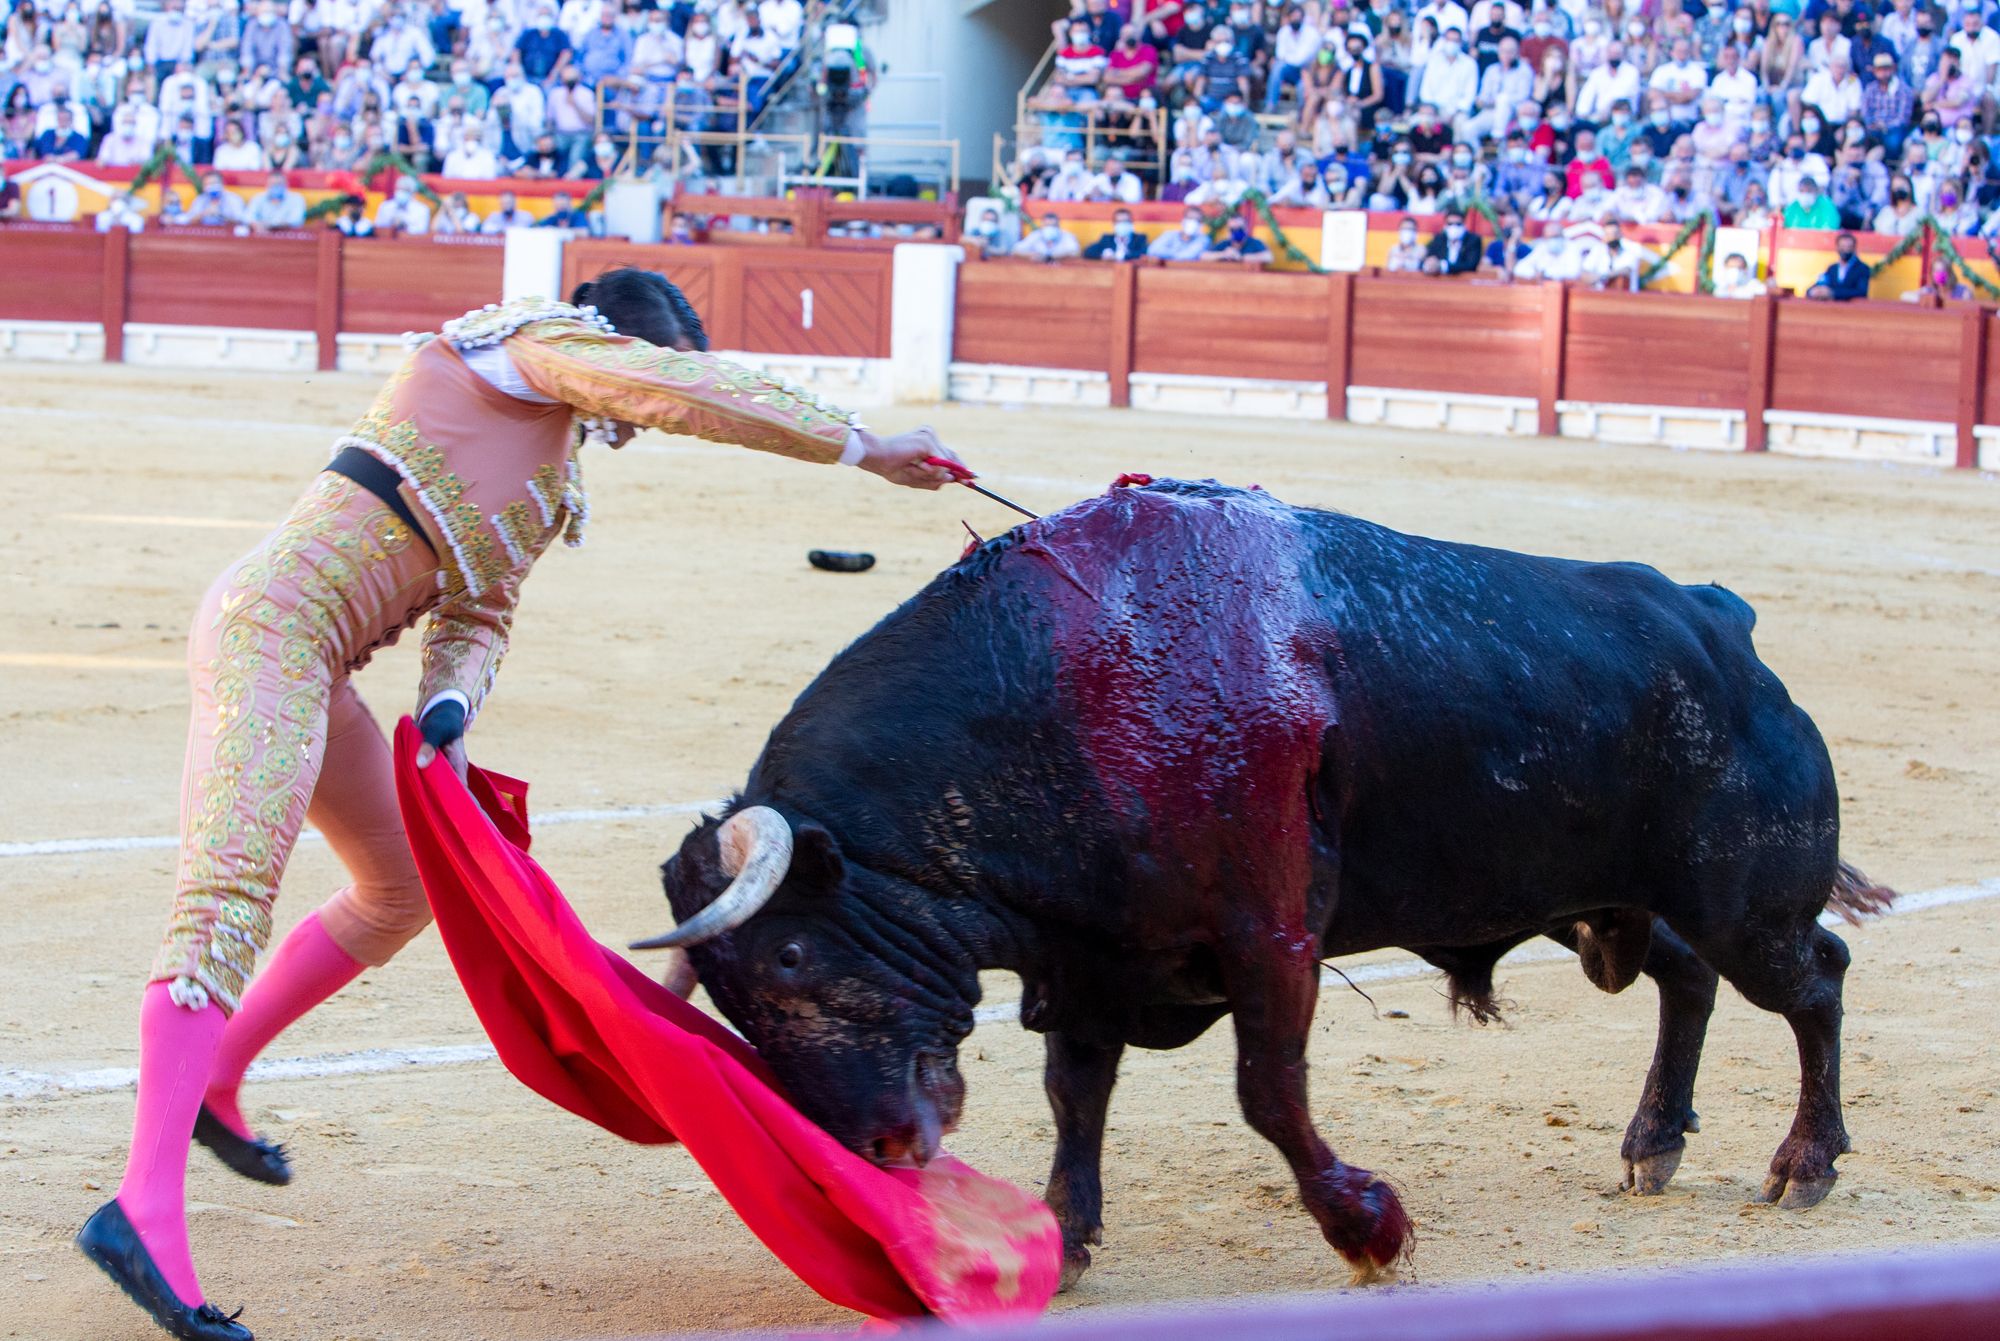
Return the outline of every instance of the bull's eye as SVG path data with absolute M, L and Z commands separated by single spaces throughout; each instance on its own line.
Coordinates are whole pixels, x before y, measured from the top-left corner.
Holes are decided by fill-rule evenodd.
M 805 960 L 805 950 L 798 942 L 787 942 L 778 950 L 777 961 L 780 968 L 788 971 L 797 970 Z

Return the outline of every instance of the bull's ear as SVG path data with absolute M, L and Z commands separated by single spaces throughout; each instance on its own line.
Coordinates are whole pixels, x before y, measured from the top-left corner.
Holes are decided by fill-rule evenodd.
M 836 838 L 821 826 L 809 822 L 795 826 L 792 858 L 789 869 L 789 879 L 805 892 L 831 894 L 837 892 L 845 879 L 845 862 Z

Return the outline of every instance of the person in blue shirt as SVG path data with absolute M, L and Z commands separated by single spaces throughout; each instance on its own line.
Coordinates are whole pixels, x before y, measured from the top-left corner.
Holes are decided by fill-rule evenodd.
M 1232 218 L 1226 231 L 1205 250 L 1201 259 L 1207 261 L 1222 260 L 1266 261 L 1269 257 L 1269 248 L 1252 234 L 1243 218 L 1239 215 Z
M 89 139 L 76 129 L 71 111 L 67 105 L 59 105 L 56 112 L 55 125 L 36 136 L 33 145 L 34 157 L 46 161 L 71 162 L 80 160 L 88 155 Z
M 545 228 L 563 228 L 588 229 L 588 219 L 585 211 L 574 207 L 571 196 L 565 192 L 555 192 L 551 198 L 552 210 L 535 226 Z
M 1844 231 L 1836 236 L 1838 259 L 1827 268 L 1806 294 L 1807 298 L 1826 301 L 1846 302 L 1867 297 L 1871 278 L 1870 267 L 1856 256 L 1856 240 L 1854 234 Z
M 554 11 L 544 8 L 537 12 L 533 25 L 524 29 L 516 41 L 515 49 L 521 56 L 523 72 L 529 81 L 539 83 L 544 82 L 570 61 L 572 48 L 569 36 L 556 26 Z

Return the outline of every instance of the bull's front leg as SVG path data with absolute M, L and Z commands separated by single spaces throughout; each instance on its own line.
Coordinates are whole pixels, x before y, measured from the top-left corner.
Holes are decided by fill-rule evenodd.
M 1124 1044 L 1097 1044 L 1062 1029 L 1046 1035 L 1045 1084 L 1056 1127 L 1056 1147 L 1045 1196 L 1061 1227 L 1064 1250 L 1061 1289 L 1070 1289 L 1092 1263 L 1088 1245 L 1102 1243 L 1101 1151 L 1108 1109 Z
M 1308 1106 L 1306 1045 L 1318 990 L 1318 963 L 1299 947 L 1300 937 L 1265 934 L 1252 937 L 1255 956 L 1224 967 L 1237 1035 L 1239 1099 L 1248 1124 L 1276 1146 L 1292 1167 L 1304 1204 L 1318 1222 L 1326 1239 L 1353 1265 L 1355 1284 L 1376 1278 L 1402 1254 L 1411 1229 L 1408 1217 L 1392 1187 L 1366 1170 L 1343 1164 L 1317 1133 Z

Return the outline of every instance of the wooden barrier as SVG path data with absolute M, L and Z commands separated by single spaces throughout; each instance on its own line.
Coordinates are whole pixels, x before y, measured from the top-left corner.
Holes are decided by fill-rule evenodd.
M 720 245 L 700 246 L 646 245 L 615 239 L 574 240 L 564 251 L 563 284 L 565 295 L 584 280 L 623 264 L 657 270 L 679 286 L 703 318 L 713 347 L 759 353 L 886 359 L 888 355 L 892 259 L 887 253 Z
M 370 239 L 345 242 L 341 248 L 341 330 L 355 333 L 386 334 L 436 330 L 441 323 L 501 297 L 505 239 L 455 237 L 442 239 Z
M 0 318 L 44 321 L 99 322 L 103 309 L 104 248 L 101 238 L 92 232 L 65 225 L 9 224 L 0 235 Z
M 1976 426 L 2000 423 L 2000 315 L 1971 302 L 1936 308 L 1873 301 L 1839 304 L 1767 297 L 1743 303 L 1692 295 L 1604 291 L 1550 284 L 1499 284 L 1380 273 L 1320 275 L 1259 271 L 1228 264 L 1180 265 L 969 261 L 960 270 L 954 356 L 957 361 L 1107 373 L 1111 405 L 1129 405 L 1132 373 L 1326 383 L 1328 417 L 1344 418 L 1349 386 L 1534 400 L 1541 432 L 1554 434 L 1565 401 L 1744 414 L 1746 450 L 1765 448 L 1767 410 L 1955 425 L 1957 464 L 1976 463 Z
M 315 330 L 317 244 L 312 234 L 299 232 L 239 240 L 226 228 L 190 228 L 130 234 L 126 320 L 139 323 L 291 330 Z

